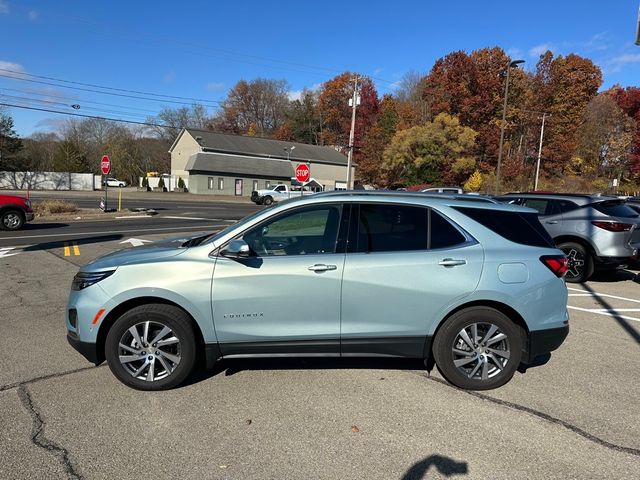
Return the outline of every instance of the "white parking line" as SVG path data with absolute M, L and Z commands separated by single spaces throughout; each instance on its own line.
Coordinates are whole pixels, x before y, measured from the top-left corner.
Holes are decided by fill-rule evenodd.
M 567 306 L 568 309 L 580 311 L 599 315 L 603 315 L 612 317 L 616 317 L 634 321 L 640 322 L 640 318 L 626 316 L 617 314 L 615 309 L 608 310 L 606 311 L 602 311 L 598 309 L 589 309 L 571 306 Z
M 581 292 L 583 293 L 579 295 L 573 294 L 569 294 L 569 296 L 586 296 L 603 297 L 621 300 L 636 303 L 640 303 L 640 300 L 623 297 L 595 292 L 586 292 L 585 290 L 568 287 L 566 288 L 571 291 Z

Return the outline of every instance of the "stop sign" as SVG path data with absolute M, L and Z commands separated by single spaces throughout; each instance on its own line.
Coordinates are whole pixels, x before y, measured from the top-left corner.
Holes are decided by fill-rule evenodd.
M 296 166 L 295 173 L 295 178 L 301 183 L 307 182 L 309 180 L 310 176 L 310 171 L 308 165 L 303 163 L 301 163 Z
M 111 169 L 111 164 L 109 156 L 105 155 L 104 155 L 101 160 L 101 168 L 102 174 L 107 175 L 110 173 Z

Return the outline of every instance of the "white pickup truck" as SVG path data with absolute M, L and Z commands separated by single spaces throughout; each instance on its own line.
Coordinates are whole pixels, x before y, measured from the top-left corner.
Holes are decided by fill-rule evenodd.
M 291 191 L 287 184 L 279 184 L 270 189 L 263 189 L 251 192 L 251 200 L 258 205 L 271 205 L 272 203 L 300 196 L 304 196 L 313 194 L 313 191 Z

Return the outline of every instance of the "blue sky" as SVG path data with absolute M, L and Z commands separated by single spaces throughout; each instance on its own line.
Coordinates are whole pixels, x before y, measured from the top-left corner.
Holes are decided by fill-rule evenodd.
M 375 76 L 379 94 L 393 92 L 394 84 L 409 70 L 427 73 L 436 59 L 452 51 L 501 46 L 514 58 L 526 59 L 525 68 L 533 68 L 540 53 L 548 48 L 558 54 L 577 53 L 590 58 L 603 69 L 605 88 L 617 83 L 625 86 L 640 85 L 640 47 L 634 45 L 639 0 L 619 0 L 606 2 L 596 0 L 482 1 L 429 1 L 382 2 L 375 0 L 356 2 L 326 0 L 322 2 L 290 1 L 157 1 L 0 0 L 0 69 L 26 72 L 31 74 L 125 89 L 219 101 L 237 80 L 262 77 L 288 80 L 292 96 L 305 87 L 313 88 L 345 69 Z M 145 114 L 159 111 L 163 102 L 120 98 L 0 77 L 0 94 L 6 101 L 25 102 L 14 97 L 28 97 L 81 106 L 79 113 L 96 114 L 101 109 L 140 115 L 127 117 L 142 120 Z M 55 129 L 64 115 L 11 109 L 19 135 Z M 107 103 L 114 106 L 99 106 L 91 102 Z M 50 102 L 50 108 L 65 108 Z M 0 70 L 0 75 L 14 75 Z

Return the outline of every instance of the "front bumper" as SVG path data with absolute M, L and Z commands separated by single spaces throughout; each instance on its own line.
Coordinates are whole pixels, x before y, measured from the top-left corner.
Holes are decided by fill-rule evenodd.
M 89 361 L 97 365 L 102 364 L 102 359 L 98 357 L 97 346 L 95 343 L 85 342 L 80 341 L 78 337 L 73 334 L 68 332 L 67 335 L 67 340 L 70 345 L 81 354 Z
M 33 212 L 29 213 L 28 211 L 26 214 L 25 212 L 25 218 L 27 222 L 33 221 L 35 216 Z
M 527 355 L 525 363 L 532 363 L 536 357 L 549 353 L 559 348 L 566 338 L 569 332 L 569 326 L 568 324 L 562 327 L 532 331 L 529 333 Z

